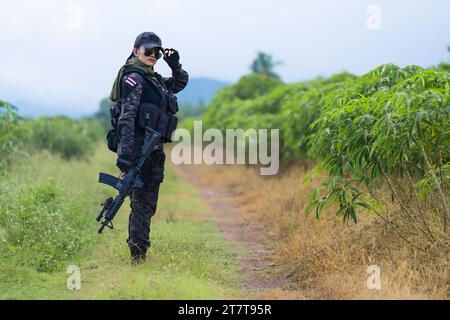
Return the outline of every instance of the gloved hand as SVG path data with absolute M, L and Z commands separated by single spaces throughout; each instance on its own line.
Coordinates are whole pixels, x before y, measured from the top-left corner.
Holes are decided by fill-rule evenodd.
M 130 158 L 123 156 L 119 155 L 116 161 L 116 166 L 123 172 L 127 172 L 132 166 L 132 162 Z
M 168 49 L 165 49 L 164 52 L 164 59 L 171 69 L 177 69 L 180 65 L 179 61 L 180 57 L 178 51 L 172 48 Z

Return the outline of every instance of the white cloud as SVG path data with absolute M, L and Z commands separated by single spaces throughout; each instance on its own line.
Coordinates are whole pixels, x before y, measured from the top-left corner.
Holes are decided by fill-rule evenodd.
M 108 94 L 117 71 L 130 52 L 135 38 L 141 31 L 150 30 L 161 36 L 164 45 L 180 50 L 181 61 L 191 76 L 208 76 L 233 82 L 247 72 L 251 61 L 259 49 L 273 54 L 275 59 L 285 63 L 277 69 L 285 81 L 294 81 L 345 70 L 361 73 L 381 63 L 417 64 L 426 66 L 447 58 L 446 47 L 449 43 L 443 30 L 450 30 L 450 2 L 444 0 L 424 1 L 376 1 L 382 9 L 382 22 L 380 31 L 371 32 L 366 29 L 367 7 L 373 3 L 368 0 L 319 0 L 313 1 L 303 0 L 189 1 L 173 0 L 169 2 L 136 0 L 127 2 L 97 1 L 3 0 L 0 4 L 1 38 L 0 61 L 0 99 L 18 101 L 16 97 L 72 114 L 89 113 L 96 109 L 99 100 Z M 69 6 L 80 7 L 80 29 L 71 29 L 66 26 L 70 18 Z M 168 74 L 169 70 L 162 59 L 157 66 L 159 73 Z

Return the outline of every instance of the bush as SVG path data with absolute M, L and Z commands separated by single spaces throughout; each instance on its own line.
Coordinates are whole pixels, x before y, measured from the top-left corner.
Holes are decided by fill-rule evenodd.
M 0 225 L 6 227 L 4 236 L 6 245 L 2 255 L 20 254 L 24 260 L 24 264 L 32 266 L 39 271 L 53 271 L 57 266 L 57 262 L 70 256 L 83 245 L 84 240 L 80 238 L 79 228 L 83 223 L 83 215 L 73 214 L 63 200 L 63 191 L 56 187 L 53 180 L 49 179 L 46 183 L 32 187 L 28 190 L 23 190 L 16 196 L 9 194 L 8 201 L 0 201 Z
M 18 145 L 26 139 L 26 134 L 21 126 L 21 121 L 20 117 L 16 114 L 17 109 L 13 106 L 5 102 L 0 101 L 0 162 L 8 161 L 10 154 L 17 150 Z
M 378 68 L 357 81 L 351 86 L 329 94 L 322 116 L 314 125 L 318 132 L 314 135 L 313 154 L 324 160 L 325 167 L 333 174 L 341 176 L 348 172 L 355 177 L 375 182 L 382 172 L 389 174 L 401 174 L 405 166 L 410 168 L 411 174 L 417 175 L 427 171 L 425 161 L 427 157 L 433 164 L 449 161 L 450 133 L 450 111 L 448 87 L 450 83 L 449 74 L 415 68 L 401 69 L 390 64 Z M 441 160 L 439 156 L 437 150 L 441 150 Z
M 325 79 L 320 79 L 302 83 L 283 84 L 276 79 L 252 74 L 243 78 L 236 84 L 221 91 L 215 96 L 204 117 L 204 128 L 216 128 L 224 132 L 226 128 L 259 129 L 280 129 L 280 153 L 283 161 L 287 161 L 300 157 L 306 158 L 310 145 L 309 137 L 314 131 L 309 127 L 319 116 L 325 99 L 328 93 L 341 87 L 348 81 L 352 81 L 356 77 L 348 73 L 344 72 Z
M 100 148 L 93 156 L 93 161 L 68 161 L 47 151 L 36 152 L 25 158 L 17 155 L 13 156 L 10 166 L 0 171 L 0 282 L 10 280 L 7 275 L 13 273 L 14 268 L 20 267 L 42 271 L 61 270 L 62 264 L 73 258 L 80 249 L 88 249 L 90 244 L 96 239 L 96 231 L 98 227 L 94 219 L 100 208 L 98 204 L 111 194 L 111 189 L 99 187 L 96 181 L 99 171 L 109 163 L 109 170 L 114 170 L 114 165 L 106 148 Z
M 327 79 L 319 79 L 304 83 L 300 83 L 295 85 L 296 90 L 286 92 L 286 97 L 280 108 L 281 139 L 282 149 L 282 159 L 286 161 L 298 158 L 308 159 L 315 157 L 310 156 L 309 151 L 311 147 L 311 135 L 315 132 L 315 128 L 311 128 L 311 124 L 318 119 L 322 111 L 323 106 L 328 94 L 337 90 L 354 80 L 355 76 L 345 72 L 334 75 Z
M 336 201 L 340 204 L 338 214 L 342 214 L 344 221 L 350 219 L 357 220 L 356 211 L 358 207 L 374 209 L 363 197 L 361 192 L 355 187 L 356 183 L 364 183 L 369 189 L 383 180 L 390 189 L 394 197 L 407 215 L 411 215 L 400 195 L 401 182 L 397 187 L 392 178 L 405 178 L 411 186 L 411 192 L 419 193 L 417 182 L 429 175 L 438 194 L 441 217 L 448 217 L 447 199 L 444 191 L 448 182 L 443 171 L 450 160 L 450 77 L 449 73 L 423 69 L 415 66 L 402 68 L 389 64 L 377 68 L 341 89 L 329 93 L 326 99 L 322 115 L 314 124 L 316 131 L 313 138 L 312 153 L 322 161 L 322 165 L 333 177 L 322 186 L 329 191 L 324 195 L 316 190 L 311 195 L 309 211 L 314 207 L 318 216 L 322 207 L 331 201 Z
M 17 114 L 17 108 L 7 103 L 0 101 L 0 161 L 4 162 L 9 160 L 12 154 L 19 152 L 26 153 L 35 150 L 40 150 L 44 149 L 60 155 L 65 159 L 78 158 L 86 158 L 92 151 L 97 141 L 105 136 L 104 130 L 94 118 L 88 118 L 77 120 L 62 116 L 52 117 L 43 117 L 36 119 L 28 119 L 21 117 Z
M 62 185 L 68 186 L 62 181 L 57 181 L 51 178 L 34 183 L 20 184 L 24 179 L 15 180 L 16 174 L 3 174 L 2 179 L 3 183 L 0 187 L 1 196 L 0 203 L 0 223 L 2 248 L 0 252 L 3 261 L 8 261 L 9 266 L 15 263 L 32 267 L 38 271 L 44 271 L 49 272 L 57 269 L 60 262 L 70 257 L 78 250 L 87 244 L 92 239 L 84 230 L 91 230 L 92 216 L 82 213 L 93 209 L 87 205 L 88 199 L 73 199 L 67 190 L 62 189 Z M 77 186 L 72 186 L 67 189 L 72 189 Z
M 62 261 L 66 260 L 92 240 L 95 233 L 95 226 L 92 222 L 99 202 L 106 195 L 94 184 L 84 184 L 90 177 L 95 177 L 99 169 L 85 161 L 65 161 L 69 159 L 90 158 L 100 137 L 105 136 L 102 127 L 92 118 L 75 120 L 64 117 L 44 117 L 33 120 L 18 116 L 16 108 L 6 103 L 0 102 L 0 186 L 0 282 L 10 280 L 9 276 L 17 266 L 32 268 L 38 271 L 53 271 L 58 269 Z
M 252 107 L 247 104 L 252 104 L 254 99 L 259 99 L 273 90 L 282 85 L 281 81 L 272 77 L 267 76 L 255 73 L 243 77 L 234 85 L 219 90 L 208 107 L 203 119 L 205 128 L 217 128 L 221 130 L 228 128 L 233 128 L 238 126 L 248 113 L 240 109 L 247 106 L 250 112 Z
M 62 116 L 56 117 L 42 117 L 27 123 L 29 127 L 29 141 L 32 146 L 39 149 L 45 149 L 55 153 L 59 154 L 66 159 L 87 157 L 92 152 L 96 142 L 103 131 L 100 125 L 93 120 L 75 120 Z

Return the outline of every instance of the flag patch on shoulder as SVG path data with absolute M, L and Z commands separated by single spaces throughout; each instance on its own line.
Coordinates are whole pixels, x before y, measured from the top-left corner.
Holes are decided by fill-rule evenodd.
M 137 85 L 137 81 L 132 78 L 128 76 L 125 79 L 125 83 L 129 86 L 133 88 L 134 87 Z

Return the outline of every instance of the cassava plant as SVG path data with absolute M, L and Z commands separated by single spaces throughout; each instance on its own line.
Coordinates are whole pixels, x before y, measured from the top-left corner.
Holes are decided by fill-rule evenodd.
M 307 213 L 316 208 L 317 215 L 327 203 L 337 202 L 339 206 L 338 215 L 342 214 L 345 222 L 350 218 L 357 222 L 357 208 L 371 209 L 379 214 L 379 207 L 362 195 L 358 188 L 363 184 L 370 194 L 375 186 L 385 183 L 406 218 L 416 223 L 420 232 L 424 233 L 431 242 L 436 242 L 436 237 L 429 226 L 431 218 L 425 214 L 423 197 L 427 190 L 434 190 L 436 199 L 439 203 L 435 208 L 440 217 L 442 233 L 448 237 L 448 176 L 444 169 L 448 167 L 450 159 L 450 77 L 448 73 L 422 69 L 414 66 L 402 69 L 393 65 L 384 65 L 354 81 L 353 84 L 331 93 L 327 96 L 321 116 L 312 126 L 316 131 L 312 138 L 311 153 L 323 161 L 319 168 L 327 170 L 331 176 L 330 180 L 311 193 Z M 406 183 L 418 208 L 412 208 L 403 195 Z

